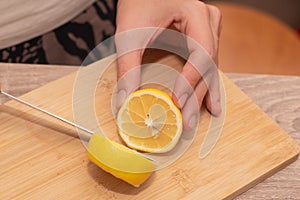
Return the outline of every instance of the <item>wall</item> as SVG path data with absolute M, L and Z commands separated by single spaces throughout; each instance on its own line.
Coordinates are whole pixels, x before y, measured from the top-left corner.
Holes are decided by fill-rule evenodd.
M 247 5 L 267 12 L 277 17 L 293 28 L 298 29 L 300 28 L 300 0 L 222 0 L 222 2 L 226 2 L 237 3 Z M 210 0 L 203 0 L 208 3 L 212 1 Z

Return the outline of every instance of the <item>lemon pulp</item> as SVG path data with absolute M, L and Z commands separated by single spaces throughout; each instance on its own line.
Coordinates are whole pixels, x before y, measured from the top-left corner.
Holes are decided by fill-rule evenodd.
M 129 95 L 122 105 L 118 113 L 117 119 L 117 123 L 119 130 L 119 134 L 123 140 L 129 147 L 146 152 L 161 153 L 169 151 L 173 149 L 177 143 L 182 133 L 182 118 L 180 110 L 176 106 L 168 94 L 159 90 L 150 88 L 150 89 L 137 90 L 137 91 Z

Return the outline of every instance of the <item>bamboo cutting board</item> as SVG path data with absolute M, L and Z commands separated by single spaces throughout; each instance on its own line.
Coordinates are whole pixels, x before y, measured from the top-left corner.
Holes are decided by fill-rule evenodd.
M 84 146 L 78 137 L 75 129 L 44 114 L 13 101 L 8 102 L 0 107 L 0 199 L 230 199 L 245 191 L 269 176 L 275 173 L 297 159 L 299 152 L 297 144 L 274 122 L 264 113 L 226 77 L 222 75 L 225 89 L 226 105 L 225 120 L 222 132 L 218 141 L 210 153 L 204 159 L 199 159 L 199 151 L 205 139 L 211 117 L 206 111 L 202 110 L 199 129 L 191 146 L 180 159 L 171 165 L 156 172 L 139 188 L 135 188 L 103 171 L 88 160 L 86 154 Z M 21 98 L 52 112 L 73 121 L 72 104 L 72 95 L 76 72 L 24 95 Z M 100 124 L 104 132 L 109 134 L 112 139 L 118 140 L 116 127 L 110 107 L 112 90 L 115 84 L 116 69 L 113 63 L 100 80 L 96 91 L 95 104 L 99 124 L 88 124 L 89 128 L 95 130 Z M 158 62 L 177 68 L 182 67 L 182 62 L 174 56 L 168 56 Z M 113 56 L 102 60 L 88 67 L 93 70 L 104 65 L 114 58 Z M 87 125 L 90 119 L 86 119 Z

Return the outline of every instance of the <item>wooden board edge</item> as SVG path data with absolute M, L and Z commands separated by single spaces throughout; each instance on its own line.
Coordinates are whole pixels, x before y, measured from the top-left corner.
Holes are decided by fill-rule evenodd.
M 252 181 L 248 184 L 239 189 L 230 195 L 224 198 L 224 200 L 229 200 L 233 199 L 247 191 L 273 175 L 282 170 L 297 160 L 298 160 L 299 156 L 300 147 L 297 145 L 298 148 L 296 154 L 291 157 L 284 162 L 279 165 L 268 172 L 264 175 Z
M 23 100 L 23 99 L 26 100 L 26 97 L 31 95 L 31 93 L 34 93 L 40 90 L 42 90 L 47 87 L 53 83 L 58 81 L 62 81 L 63 79 L 72 78 L 73 75 L 74 79 L 75 80 L 77 73 L 77 71 L 74 72 L 71 72 L 71 73 L 57 79 L 49 82 L 44 85 L 41 86 L 35 89 L 23 94 L 19 96 L 16 96 L 19 98 Z M 9 100 L 0 105 L 9 105 L 15 102 L 15 100 L 11 100 L 13 99 Z M 31 103 L 30 101 L 29 103 Z

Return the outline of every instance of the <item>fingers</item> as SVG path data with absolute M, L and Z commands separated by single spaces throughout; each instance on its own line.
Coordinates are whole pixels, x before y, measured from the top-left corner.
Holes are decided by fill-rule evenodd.
M 146 29 L 130 29 L 130 27 L 125 27 L 127 28 L 122 27 L 117 30 L 118 33 L 115 36 L 115 41 L 117 52 L 117 79 L 118 77 L 117 92 L 116 108 L 118 111 L 122 104 L 128 95 L 134 91 L 139 88 L 140 82 L 140 76 L 141 72 L 140 65 L 141 65 L 143 52 L 152 36 L 154 31 Z M 121 28 L 124 32 L 119 32 Z
M 221 114 L 222 110 L 220 103 L 220 98 L 219 77 L 219 73 L 217 69 L 216 68 L 214 72 L 212 72 L 213 76 L 209 85 L 209 88 L 205 96 L 205 101 L 207 109 L 214 115 L 217 116 Z M 221 28 L 222 16 L 220 11 L 217 7 L 209 5 L 207 5 L 207 6 L 209 10 L 211 24 L 213 36 L 214 36 L 216 52 L 213 58 L 214 61 L 217 67 L 218 64 L 218 60 L 219 40 L 221 32 Z
M 216 73 L 214 73 L 211 81 L 209 87 L 208 91 L 205 96 L 205 101 L 207 109 L 213 114 L 213 115 L 218 116 L 221 114 L 222 110 L 220 102 L 220 94 L 219 79 L 219 75 L 217 71 Z
M 218 65 L 218 51 L 219 41 L 221 30 L 222 26 L 221 28 L 222 16 L 220 10 L 216 7 L 215 6 L 207 5 L 207 6 L 209 10 L 210 17 L 210 21 L 213 37 L 214 35 L 215 44 L 215 48 L 216 50 L 214 56 L 213 54 L 213 59 L 216 65 Z
M 211 113 L 216 116 L 220 115 L 222 111 L 222 109 L 220 103 L 220 97 L 219 78 L 219 74 L 217 69 L 213 72 L 213 76 L 207 93 L 205 97 L 206 106 Z M 221 24 L 222 18 L 220 10 L 216 7 L 215 6 L 207 5 L 209 10 L 212 30 L 212 32 L 214 36 L 216 48 L 216 52 L 213 59 L 216 65 L 218 65 L 218 51 L 219 39 L 221 31 Z
M 172 96 L 174 102 L 179 108 L 183 108 L 187 100 L 191 95 L 201 76 L 197 69 L 194 68 L 191 63 L 187 62 L 184 67 L 180 75 L 177 79 L 175 83 L 174 90 Z
M 141 71 L 140 67 L 142 60 L 142 56 L 147 46 L 154 38 L 156 34 L 159 29 L 151 28 L 135 29 L 132 27 L 136 26 L 130 23 L 126 23 L 125 24 L 126 20 L 118 24 L 117 29 L 117 33 L 115 36 L 115 41 L 117 52 L 118 85 L 116 108 L 118 110 L 128 95 L 134 91 L 139 88 L 140 82 L 140 77 Z
M 173 92 L 173 99 L 176 105 L 182 109 L 183 119 L 185 129 L 190 129 L 194 128 L 198 121 L 196 119 L 199 114 L 199 109 L 204 99 L 208 109 L 213 114 L 218 115 L 221 111 L 219 100 L 220 101 L 217 65 L 218 63 L 218 44 L 220 32 L 221 17 L 221 13 L 216 7 L 207 5 L 199 1 L 182 1 L 180 6 L 169 4 L 165 1 L 165 9 L 161 9 L 156 16 L 151 15 L 156 11 L 157 7 L 149 10 L 151 6 L 146 6 L 147 9 L 141 10 L 140 7 L 145 7 L 141 1 L 135 1 L 139 4 L 133 12 L 128 12 L 127 4 L 123 3 L 118 5 L 117 26 L 117 33 L 123 32 L 128 32 L 116 37 L 116 44 L 118 56 L 118 85 L 117 108 L 119 108 L 127 96 L 139 87 L 141 70 L 140 66 L 142 58 L 143 50 L 149 43 L 155 39 L 160 32 L 155 31 L 150 31 L 146 28 L 140 29 L 132 33 L 127 31 L 133 28 L 148 27 L 164 27 L 172 21 L 181 32 L 187 36 L 187 46 L 190 53 L 187 62 L 184 67 L 181 74 L 176 80 Z M 137 16 L 148 16 L 152 16 L 149 18 L 141 18 L 141 20 L 137 20 Z M 150 11 L 147 13 L 141 12 L 146 10 Z
M 199 111 L 203 100 L 205 100 L 207 109 L 214 115 L 217 116 L 221 114 L 222 110 L 220 103 L 219 79 L 219 77 L 218 73 L 214 73 L 208 72 L 208 73 L 205 80 L 203 79 L 200 80 L 194 90 L 194 91 L 191 96 L 189 96 L 183 108 L 182 109 L 183 121 L 184 129 L 188 131 L 189 131 L 195 128 L 199 120 Z
M 188 60 L 184 67 L 180 77 L 176 81 L 173 94 L 173 99 L 176 105 L 182 109 L 183 121 L 185 130 L 190 130 L 194 128 L 197 122 L 196 118 L 199 114 L 199 110 L 204 99 L 207 104 L 207 108 L 212 114 L 217 115 L 221 113 L 219 89 L 217 64 L 218 48 L 218 43 L 220 31 L 221 16 L 219 10 L 212 6 L 208 6 L 201 3 L 199 7 L 200 11 L 195 15 L 194 13 L 193 17 L 189 16 L 188 22 L 179 26 L 184 28 L 185 33 L 188 37 L 187 42 L 190 53 Z M 198 23 L 199 27 L 191 26 Z
M 185 105 L 182 110 L 183 121 L 184 129 L 187 131 L 193 130 L 196 127 L 199 120 L 199 111 L 203 100 L 206 94 L 207 88 L 207 86 L 205 82 L 204 81 L 200 81 L 198 85 L 196 87 L 193 94 L 189 97 Z
M 116 105 L 117 110 L 120 108 L 123 102 L 128 95 L 134 91 L 139 88 L 140 82 L 140 77 L 141 71 L 140 67 L 142 60 L 143 53 L 149 43 L 153 38 L 155 34 L 158 29 L 151 28 L 137 29 L 132 29 L 128 28 L 128 30 L 119 33 L 115 35 L 115 40 L 117 52 L 118 80 L 118 89 Z
M 220 11 L 217 7 L 211 5 L 207 5 L 209 12 L 210 18 L 210 22 L 212 29 L 213 33 L 215 34 L 216 38 L 219 38 L 220 36 L 221 31 L 221 27 L 222 15 Z
M 139 88 L 140 82 L 140 77 L 141 71 L 140 66 L 142 57 L 141 52 L 142 54 L 141 50 L 135 50 L 137 51 L 130 52 L 123 55 L 117 58 L 118 70 L 118 83 L 116 107 L 118 111 L 124 101 L 128 95 L 134 91 Z

